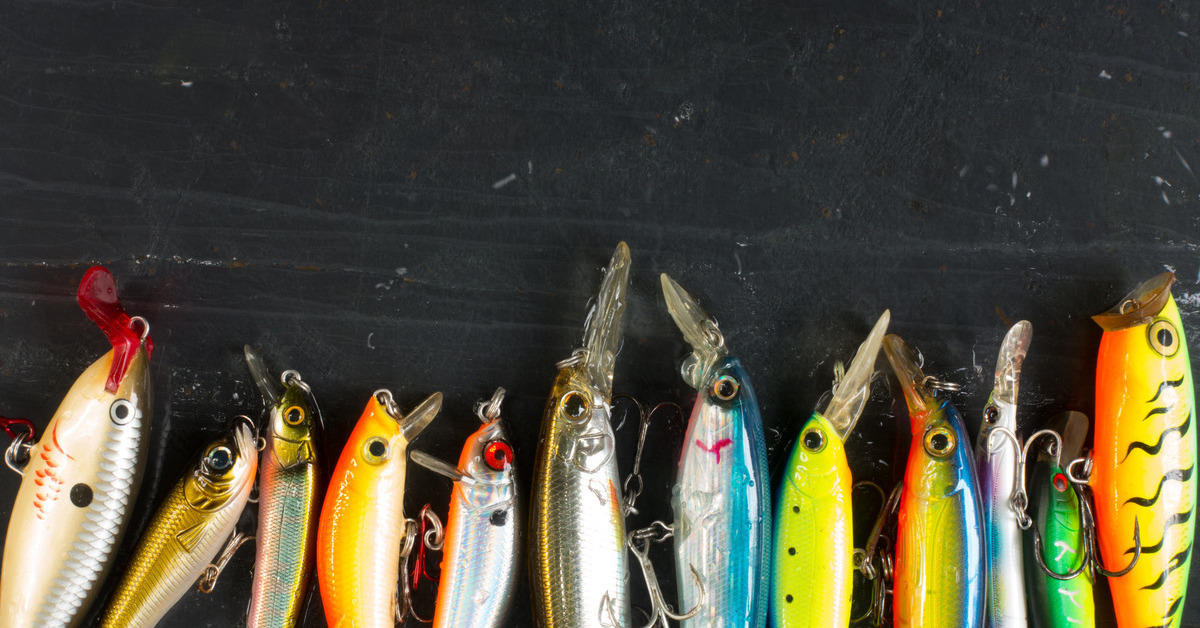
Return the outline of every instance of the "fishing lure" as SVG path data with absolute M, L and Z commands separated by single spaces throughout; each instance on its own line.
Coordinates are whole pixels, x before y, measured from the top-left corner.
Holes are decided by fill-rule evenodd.
M 499 387 L 490 402 L 480 404 L 475 411 L 484 424 L 466 440 L 456 467 L 419 451 L 412 451 L 411 460 L 419 465 L 454 480 L 452 495 L 443 543 L 444 549 L 436 610 L 433 621 L 434 628 L 498 628 L 504 625 L 516 591 L 522 518 L 517 488 L 513 451 L 501 422 L 500 407 L 505 391 Z
M 804 425 L 790 455 L 776 501 L 771 589 L 771 624 L 776 628 L 827 628 L 849 626 L 853 587 L 853 514 L 851 506 L 852 475 L 846 459 L 844 444 L 855 425 L 869 397 L 874 367 L 890 318 L 890 311 L 885 310 L 857 351 L 850 366 L 836 381 L 832 390 Z
M 237 420 L 230 432 L 206 447 L 201 456 L 173 488 L 157 511 L 139 542 L 127 570 L 123 574 L 101 621 L 101 628 L 138 628 L 155 626 L 197 581 L 234 533 L 234 529 L 250 496 L 258 465 L 254 434 L 248 420 Z
M 681 607 L 699 609 L 695 615 L 681 620 L 682 628 L 717 627 L 757 627 L 765 624 L 770 565 L 771 513 L 765 442 L 760 412 L 749 378 L 738 359 L 729 355 L 717 325 L 679 285 L 663 273 L 661 283 L 668 310 L 693 351 L 680 370 L 685 381 L 699 392 L 685 435 L 672 497 L 675 525 L 676 570 Z M 699 575 L 699 581 L 691 575 L 694 569 Z
M 533 485 L 530 532 L 530 576 L 534 618 L 539 628 L 627 628 L 631 617 L 622 488 L 618 475 L 614 433 L 610 421 L 613 372 L 629 285 L 630 253 L 624 241 L 618 245 L 609 264 L 595 307 L 587 319 L 583 346 L 560 364 L 542 424 Z
M 332 628 L 392 628 L 406 608 L 397 609 L 398 595 L 397 570 L 402 556 L 412 549 L 415 527 L 404 518 L 403 505 L 408 444 L 437 416 L 442 404 L 442 393 L 432 393 L 406 416 L 401 413 L 388 390 L 382 388 L 373 394 L 342 452 L 333 473 L 329 489 L 321 510 L 317 541 L 317 569 L 319 585 L 328 625 Z
M 1176 277 L 1168 271 L 1141 283 L 1113 309 L 1093 318 L 1103 329 L 1097 364 L 1094 447 L 1094 464 L 1089 483 L 1094 490 L 1100 551 L 1107 566 L 1132 561 L 1129 568 L 1109 577 L 1118 624 L 1123 628 L 1158 626 L 1177 628 L 1182 620 L 1194 534 L 1194 512 L 1197 498 L 1196 471 L 1197 448 L 1195 432 L 1190 430 L 1195 419 L 1195 398 L 1189 356 L 1178 308 L 1169 291 Z M 1141 543 L 1142 532 L 1147 534 L 1149 543 Z
M 113 348 L 78 376 L 47 427 L 43 438 L 29 448 L 23 434 L 5 457 L 10 466 L 18 470 L 17 453 L 28 446 L 24 476 L 9 519 L 0 582 L 0 625 L 11 628 L 78 626 L 110 568 L 129 519 L 130 510 L 144 471 L 150 426 L 151 388 L 149 365 L 152 345 L 146 320 L 126 314 L 118 300 L 115 283 L 108 270 L 98 266 L 86 271 L 76 297 L 85 314 L 105 333 Z
M 1080 500 L 1061 464 L 1061 460 L 1072 460 L 1080 456 L 1088 429 L 1088 418 L 1081 413 L 1069 411 L 1053 423 L 1049 429 L 1060 434 L 1061 443 L 1057 451 L 1040 449 L 1032 469 L 1030 499 L 1035 511 L 1035 536 L 1026 542 L 1026 579 L 1029 584 L 1030 620 L 1034 628 L 1092 628 L 1096 625 L 1093 592 L 1093 582 L 1085 551 L 1085 535 L 1090 533 L 1083 524 Z M 1062 575 L 1053 578 L 1047 571 Z
M 247 628 L 291 628 L 299 623 L 308 590 L 314 559 L 322 480 L 321 449 L 322 419 L 309 388 L 296 371 L 286 371 L 277 379 L 271 377 L 259 356 L 247 345 L 244 352 L 247 365 L 269 409 L 259 470 L 258 526 L 256 537 L 256 556 Z
M 888 335 L 884 341 L 884 350 L 904 392 L 909 411 L 912 439 L 900 498 L 896 544 L 893 623 L 896 628 L 978 628 L 983 625 L 984 596 L 983 543 L 981 508 L 975 469 L 962 419 L 951 402 L 937 398 L 935 390 L 949 386 L 922 374 L 915 352 L 898 336 Z
M 1017 397 L 1022 364 L 1032 336 L 1032 325 L 1027 321 L 1021 321 L 1010 328 L 1001 346 L 995 371 L 995 384 L 985 409 L 975 449 L 976 462 L 978 466 L 986 537 L 986 622 L 992 628 L 1023 628 L 1027 623 L 1021 534 L 1022 526 L 1028 527 L 1027 515 L 1021 510 L 1021 522 L 1012 500 L 1017 491 L 1017 466 L 1021 464 L 1022 448 L 1016 433 Z

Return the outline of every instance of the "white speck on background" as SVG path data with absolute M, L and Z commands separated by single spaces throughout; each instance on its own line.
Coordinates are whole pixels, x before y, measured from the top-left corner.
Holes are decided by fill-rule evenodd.
M 239 395 L 235 390 L 232 395 L 232 399 L 235 401 L 239 400 L 240 399 Z
M 1165 185 L 1169 187 L 1173 187 L 1169 181 L 1161 177 L 1156 175 L 1157 176 L 1152 176 L 1152 180 L 1159 186 Z
M 517 175 L 515 173 L 511 173 L 506 177 L 497 181 L 492 185 L 493 189 L 499 189 L 511 183 L 517 179 Z
M 1098 76 L 1103 79 L 1108 80 L 1109 80 L 1113 77 L 1105 70 L 1102 70 L 1099 74 Z
M 997 185 L 993 183 L 987 185 L 986 188 L 987 191 L 998 191 L 999 189 L 998 185 Z
M 1015 190 L 1018 184 L 1018 175 L 1016 171 L 1013 171 L 1011 178 L 1011 187 Z
M 1047 155 L 1043 155 L 1040 159 L 1040 165 L 1043 167 L 1048 167 L 1050 160 L 1049 156 Z
M 366 343 L 369 349 L 375 350 L 373 349 L 377 348 L 373 345 L 372 340 L 374 333 L 375 332 L 370 332 L 367 337 Z
M 964 166 L 958 171 L 958 175 L 960 178 L 964 178 L 968 173 L 970 169 L 969 165 L 965 166 Z
M 395 269 L 396 274 L 400 276 L 404 276 L 408 273 L 408 269 L 405 267 L 399 267 Z
M 1163 266 L 1164 269 L 1174 273 L 1176 272 L 1176 268 L 1168 264 L 1164 263 Z
M 1025 197 L 1027 199 L 1031 198 L 1031 192 L 1029 191 L 1027 191 Z
M 532 174 L 533 168 L 533 166 L 532 161 L 527 161 L 527 168 L 528 174 Z
M 1186 32 L 1181 30 L 1182 31 L 1177 31 L 1177 33 L 1178 35 L 1186 38 L 1186 37 L 1190 37 L 1189 36 Z
M 1170 205 L 1171 204 L 1164 190 L 1160 192 L 1162 200 L 1166 205 Z
M 181 87 L 189 88 L 193 86 L 195 82 L 191 81 L 185 81 L 181 80 L 180 83 Z
M 1190 165 L 1182 155 L 1178 149 L 1174 147 L 1172 147 L 1178 158 L 1180 162 L 1185 168 L 1189 173 L 1195 175 Z
M 735 274 L 742 275 L 742 263 L 738 254 L 735 251 L 734 256 L 737 265 L 737 269 Z

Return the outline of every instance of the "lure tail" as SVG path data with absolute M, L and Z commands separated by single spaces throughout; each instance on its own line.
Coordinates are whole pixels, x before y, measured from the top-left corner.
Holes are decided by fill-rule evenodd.
M 153 344 L 148 334 L 149 330 L 144 320 L 138 319 L 143 327 L 141 332 L 133 328 L 132 323 L 134 319 L 126 313 L 118 298 L 115 281 L 110 271 L 102 266 L 94 266 L 87 271 L 78 288 L 77 299 L 84 312 L 106 336 L 112 345 L 114 353 L 105 388 L 109 392 L 116 392 L 143 340 L 141 333 L 146 334 L 145 343 L 147 357 L 151 356 Z

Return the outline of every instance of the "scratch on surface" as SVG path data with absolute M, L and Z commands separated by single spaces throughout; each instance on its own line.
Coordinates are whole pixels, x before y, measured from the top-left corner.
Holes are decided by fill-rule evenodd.
M 1172 148 L 1177 156 L 1180 162 L 1189 173 L 1190 174 L 1195 175 L 1190 165 L 1183 156 L 1177 148 L 1173 146 Z
M 513 182 L 517 179 L 517 175 L 514 173 L 510 173 L 509 175 L 497 181 L 492 185 L 493 189 L 500 189 Z
M 1098 76 L 1103 79 L 1107 80 L 1111 80 L 1112 76 L 1105 70 L 1101 70 L 1101 71 Z
M 370 332 L 367 337 L 366 343 L 368 348 L 373 350 L 376 348 L 372 341 L 374 332 Z
M 1044 154 L 1040 159 L 1040 165 L 1043 167 L 1048 167 L 1050 160 L 1048 154 Z
M 742 275 L 742 264 L 739 256 L 735 251 L 734 256 L 737 265 L 737 269 L 735 274 Z

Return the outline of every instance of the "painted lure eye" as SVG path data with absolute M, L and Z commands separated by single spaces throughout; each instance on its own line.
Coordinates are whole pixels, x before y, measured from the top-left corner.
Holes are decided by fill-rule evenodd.
M 291 406 L 284 412 L 284 420 L 288 425 L 295 426 L 300 425 L 304 420 L 306 415 L 302 407 L 296 406 Z
M 110 418 L 113 423 L 117 425 L 127 425 L 134 417 L 137 411 L 132 403 L 126 399 L 116 399 L 110 407 Z
M 560 409 L 564 415 L 570 419 L 579 420 L 584 416 L 590 404 L 583 394 L 573 391 L 564 396 L 560 404 Z
M 802 442 L 805 448 L 815 453 L 824 450 L 826 443 L 826 439 L 824 434 L 819 428 L 810 428 L 803 433 L 802 437 Z
M 943 458 L 949 456 L 954 450 L 956 446 L 956 440 L 954 434 L 950 429 L 943 427 L 934 427 L 927 432 L 924 439 L 924 448 L 928 454 L 937 458 Z
M 713 384 L 712 391 L 713 395 L 722 400 L 727 401 L 732 400 L 737 394 L 740 387 L 738 381 L 733 377 L 725 375 L 718 378 Z
M 1170 321 L 1163 319 L 1159 319 L 1149 326 L 1148 337 L 1151 347 L 1158 353 L 1166 357 L 1172 357 L 1178 350 L 1180 345 L 1177 332 Z
M 506 443 L 502 441 L 492 441 L 485 446 L 484 453 L 484 460 L 488 467 L 494 470 L 499 471 L 504 470 L 511 462 L 513 458 L 513 453 L 511 447 Z
M 208 452 L 206 459 L 206 463 L 209 469 L 220 472 L 228 470 L 233 465 L 233 455 L 229 448 L 222 446 L 217 446 Z
M 1061 493 L 1066 491 L 1069 485 L 1066 476 L 1062 473 L 1056 473 L 1052 479 L 1052 483 L 1055 490 Z
M 984 418 L 985 422 L 990 425 L 996 423 L 999 417 L 999 413 L 996 407 L 990 405 L 985 408 Z
M 372 437 L 365 442 L 363 448 L 363 459 L 370 464 L 377 465 L 386 462 L 389 456 L 389 449 L 386 440 L 380 437 Z

